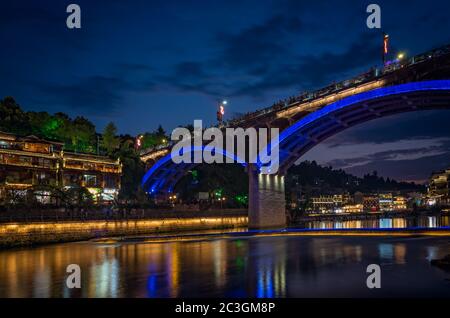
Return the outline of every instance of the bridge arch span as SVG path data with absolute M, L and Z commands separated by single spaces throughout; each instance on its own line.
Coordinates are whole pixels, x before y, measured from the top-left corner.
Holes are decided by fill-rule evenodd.
M 325 106 L 303 117 L 281 132 L 277 144 L 279 151 L 279 170 L 275 175 L 265 176 L 260 175 L 261 164 L 249 165 L 247 170 L 249 175 L 249 227 L 258 229 L 265 228 L 283 228 L 286 223 L 283 175 L 302 155 L 319 143 L 332 136 L 348 128 L 371 120 L 405 112 L 425 110 L 450 109 L 450 80 L 433 80 L 396 85 L 380 88 L 350 96 Z M 174 187 L 183 176 L 198 163 L 186 163 L 174 164 L 170 152 L 154 164 L 143 177 L 142 184 L 149 194 L 166 193 L 171 193 Z M 237 162 L 244 163 L 225 151 L 218 149 L 225 156 L 232 158 Z M 194 147 L 190 148 L 191 153 L 204 150 L 205 146 L 198 148 Z
M 191 148 L 187 149 L 191 156 L 191 163 L 174 163 L 172 159 L 172 154 L 171 152 L 161 158 L 147 171 L 142 180 L 142 187 L 151 195 L 162 193 L 171 193 L 178 182 L 187 172 L 201 163 L 195 163 L 193 159 L 194 153 L 203 153 L 204 149 L 221 154 L 222 156 L 230 158 L 239 163 L 245 167 L 246 165 L 244 161 L 233 154 L 229 153 L 224 149 L 214 148 L 207 146 L 191 146 Z M 179 153 L 181 156 L 182 152 Z
M 326 106 L 314 112 L 307 115 L 280 133 L 278 144 L 271 143 L 279 147 L 279 174 L 283 175 L 299 158 L 316 145 L 328 138 L 353 126 L 375 119 L 406 112 L 425 110 L 450 109 L 450 80 L 435 80 L 409 83 L 381 88 L 351 96 Z

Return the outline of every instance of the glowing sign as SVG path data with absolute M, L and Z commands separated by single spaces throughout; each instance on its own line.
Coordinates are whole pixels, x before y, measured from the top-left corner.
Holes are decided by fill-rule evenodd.
M 385 55 L 388 54 L 389 46 L 389 35 L 385 34 L 384 36 L 383 47 L 383 51 Z

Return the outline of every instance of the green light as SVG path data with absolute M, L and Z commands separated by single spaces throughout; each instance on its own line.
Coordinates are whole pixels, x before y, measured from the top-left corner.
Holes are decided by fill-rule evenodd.
M 235 201 L 241 204 L 248 204 L 248 199 L 247 195 L 236 195 L 234 198 Z
M 222 197 L 223 193 L 223 189 L 216 189 L 214 193 L 215 197 L 220 198 Z
M 44 135 L 44 137 L 49 138 L 54 137 L 56 131 L 59 127 L 60 126 L 59 122 L 56 118 L 52 118 L 47 121 L 46 122 L 42 128 L 42 132 Z

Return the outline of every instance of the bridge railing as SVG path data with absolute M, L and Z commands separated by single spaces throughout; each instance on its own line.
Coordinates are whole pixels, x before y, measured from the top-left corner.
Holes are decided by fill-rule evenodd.
M 368 82 L 394 72 L 402 68 L 407 68 L 429 60 L 435 58 L 450 54 L 450 44 L 415 56 L 404 61 L 396 60 L 389 62 L 382 68 L 373 67 L 368 71 L 352 78 L 336 83 L 334 83 L 318 90 L 311 92 L 305 92 L 297 96 L 294 96 L 276 103 L 271 106 L 247 114 L 241 117 L 228 122 L 228 126 L 234 126 L 244 121 L 255 119 L 272 112 L 282 110 L 290 107 L 296 104 L 308 102 L 321 97 L 338 92 L 342 90 Z

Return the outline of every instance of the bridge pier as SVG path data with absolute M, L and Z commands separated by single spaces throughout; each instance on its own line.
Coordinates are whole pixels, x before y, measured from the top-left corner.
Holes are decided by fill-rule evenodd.
M 258 172 L 253 165 L 248 165 L 249 185 L 249 206 L 248 210 L 249 218 L 249 229 L 282 229 L 286 227 L 286 210 L 284 180 L 284 176 L 276 175 L 263 175 Z

